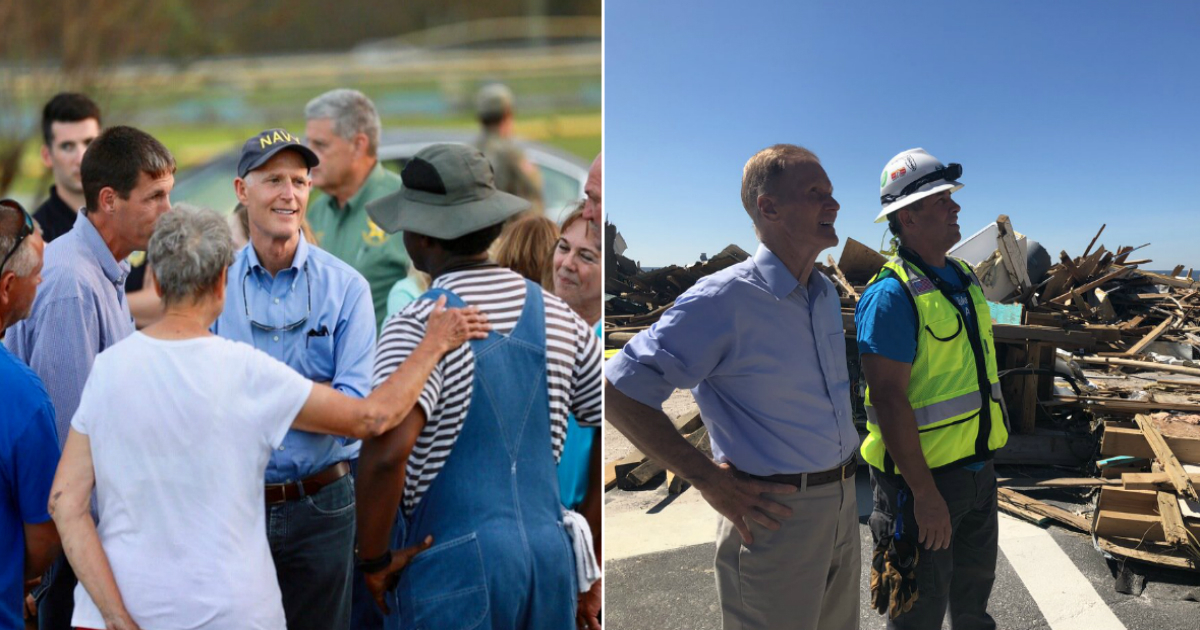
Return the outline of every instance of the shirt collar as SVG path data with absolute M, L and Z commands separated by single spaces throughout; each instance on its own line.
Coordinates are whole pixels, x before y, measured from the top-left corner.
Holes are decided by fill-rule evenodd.
M 755 266 L 768 285 L 771 294 L 778 299 L 782 300 L 792 293 L 800 284 L 798 280 L 778 257 L 764 244 L 760 244 L 753 258 Z M 811 299 L 821 295 L 825 289 L 825 284 L 819 277 L 815 277 L 821 273 L 814 267 L 808 277 L 807 290 Z
M 309 245 L 302 232 L 291 265 L 286 269 L 303 269 L 307 261 L 307 257 L 309 252 Z M 246 272 L 257 271 L 266 273 L 265 267 L 263 267 L 255 249 L 252 243 L 248 243 L 245 247 L 246 251 Z
M 122 284 L 129 274 L 130 266 L 127 261 L 117 261 L 108 247 L 103 238 L 84 212 L 78 212 L 73 229 L 79 232 L 80 238 L 90 253 L 95 257 L 107 279 L 115 284 Z

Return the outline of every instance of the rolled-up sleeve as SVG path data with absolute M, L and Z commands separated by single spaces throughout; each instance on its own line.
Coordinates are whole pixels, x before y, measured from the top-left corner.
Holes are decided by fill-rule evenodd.
M 622 393 L 648 406 L 659 408 L 675 389 L 692 389 L 719 368 L 724 358 L 729 354 L 734 337 L 734 323 L 728 299 L 722 299 L 723 290 L 718 289 L 682 295 L 671 308 L 654 324 L 634 337 L 620 352 L 606 362 L 605 378 Z

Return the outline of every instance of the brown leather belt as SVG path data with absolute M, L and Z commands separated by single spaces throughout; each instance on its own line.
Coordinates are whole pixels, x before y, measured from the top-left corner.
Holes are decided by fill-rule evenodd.
M 857 468 L 857 455 L 853 455 L 836 468 L 825 471 L 810 473 L 778 474 L 767 476 L 750 475 L 754 478 L 770 482 L 796 486 L 802 490 L 808 487 L 830 483 L 855 476 Z
M 350 470 L 349 464 L 344 461 L 333 465 L 300 481 L 284 484 L 266 484 L 265 489 L 265 503 L 270 504 L 277 504 L 300 499 L 318 492 L 323 488 L 349 474 Z

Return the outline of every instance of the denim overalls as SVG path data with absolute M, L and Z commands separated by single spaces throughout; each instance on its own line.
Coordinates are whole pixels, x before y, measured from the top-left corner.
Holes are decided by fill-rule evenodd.
M 409 519 L 404 545 L 410 547 L 432 534 L 435 545 L 416 557 L 402 574 L 398 589 L 402 623 L 405 630 L 536 629 L 559 630 L 575 626 L 576 582 L 573 557 L 562 521 L 556 467 L 551 448 L 545 342 L 546 328 L 542 292 L 538 286 L 526 280 L 526 300 L 519 320 L 510 337 L 493 332 L 485 339 L 471 341 L 475 367 L 471 405 L 451 454 Z M 422 297 L 432 299 L 446 294 L 448 307 L 462 307 L 466 304 L 452 292 L 434 288 Z

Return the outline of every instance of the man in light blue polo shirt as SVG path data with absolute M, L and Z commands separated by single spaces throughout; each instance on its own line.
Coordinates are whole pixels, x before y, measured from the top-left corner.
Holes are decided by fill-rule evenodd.
M 815 154 L 795 145 L 775 145 L 757 153 L 745 166 L 741 198 L 761 243 L 753 258 L 706 277 L 682 295 L 654 326 L 638 335 L 606 364 L 606 418 L 641 450 L 692 483 L 722 517 L 718 534 L 716 572 L 725 628 L 830 630 L 857 628 L 861 561 L 854 479 L 858 435 L 852 423 L 844 337 L 838 296 L 831 282 L 813 269 L 817 254 L 839 242 L 833 226 L 839 207 L 827 177 Z M 710 433 L 715 461 L 710 461 L 677 433 L 659 406 L 677 388 L 691 388 Z
M 213 326 L 215 334 L 254 345 L 314 381 L 328 383 L 349 396 L 366 397 L 374 361 L 375 321 L 370 289 L 362 275 L 327 252 L 304 241 L 300 229 L 311 186 L 309 170 L 319 162 L 317 156 L 284 129 L 270 129 L 250 138 L 244 145 L 234 185 L 239 201 L 248 209 L 250 242 L 238 253 L 228 273 L 224 311 Z M 289 629 L 348 628 L 355 525 L 355 503 L 349 461 L 358 457 L 359 442 L 342 438 L 292 430 L 272 457 L 266 471 L 267 531 Z

